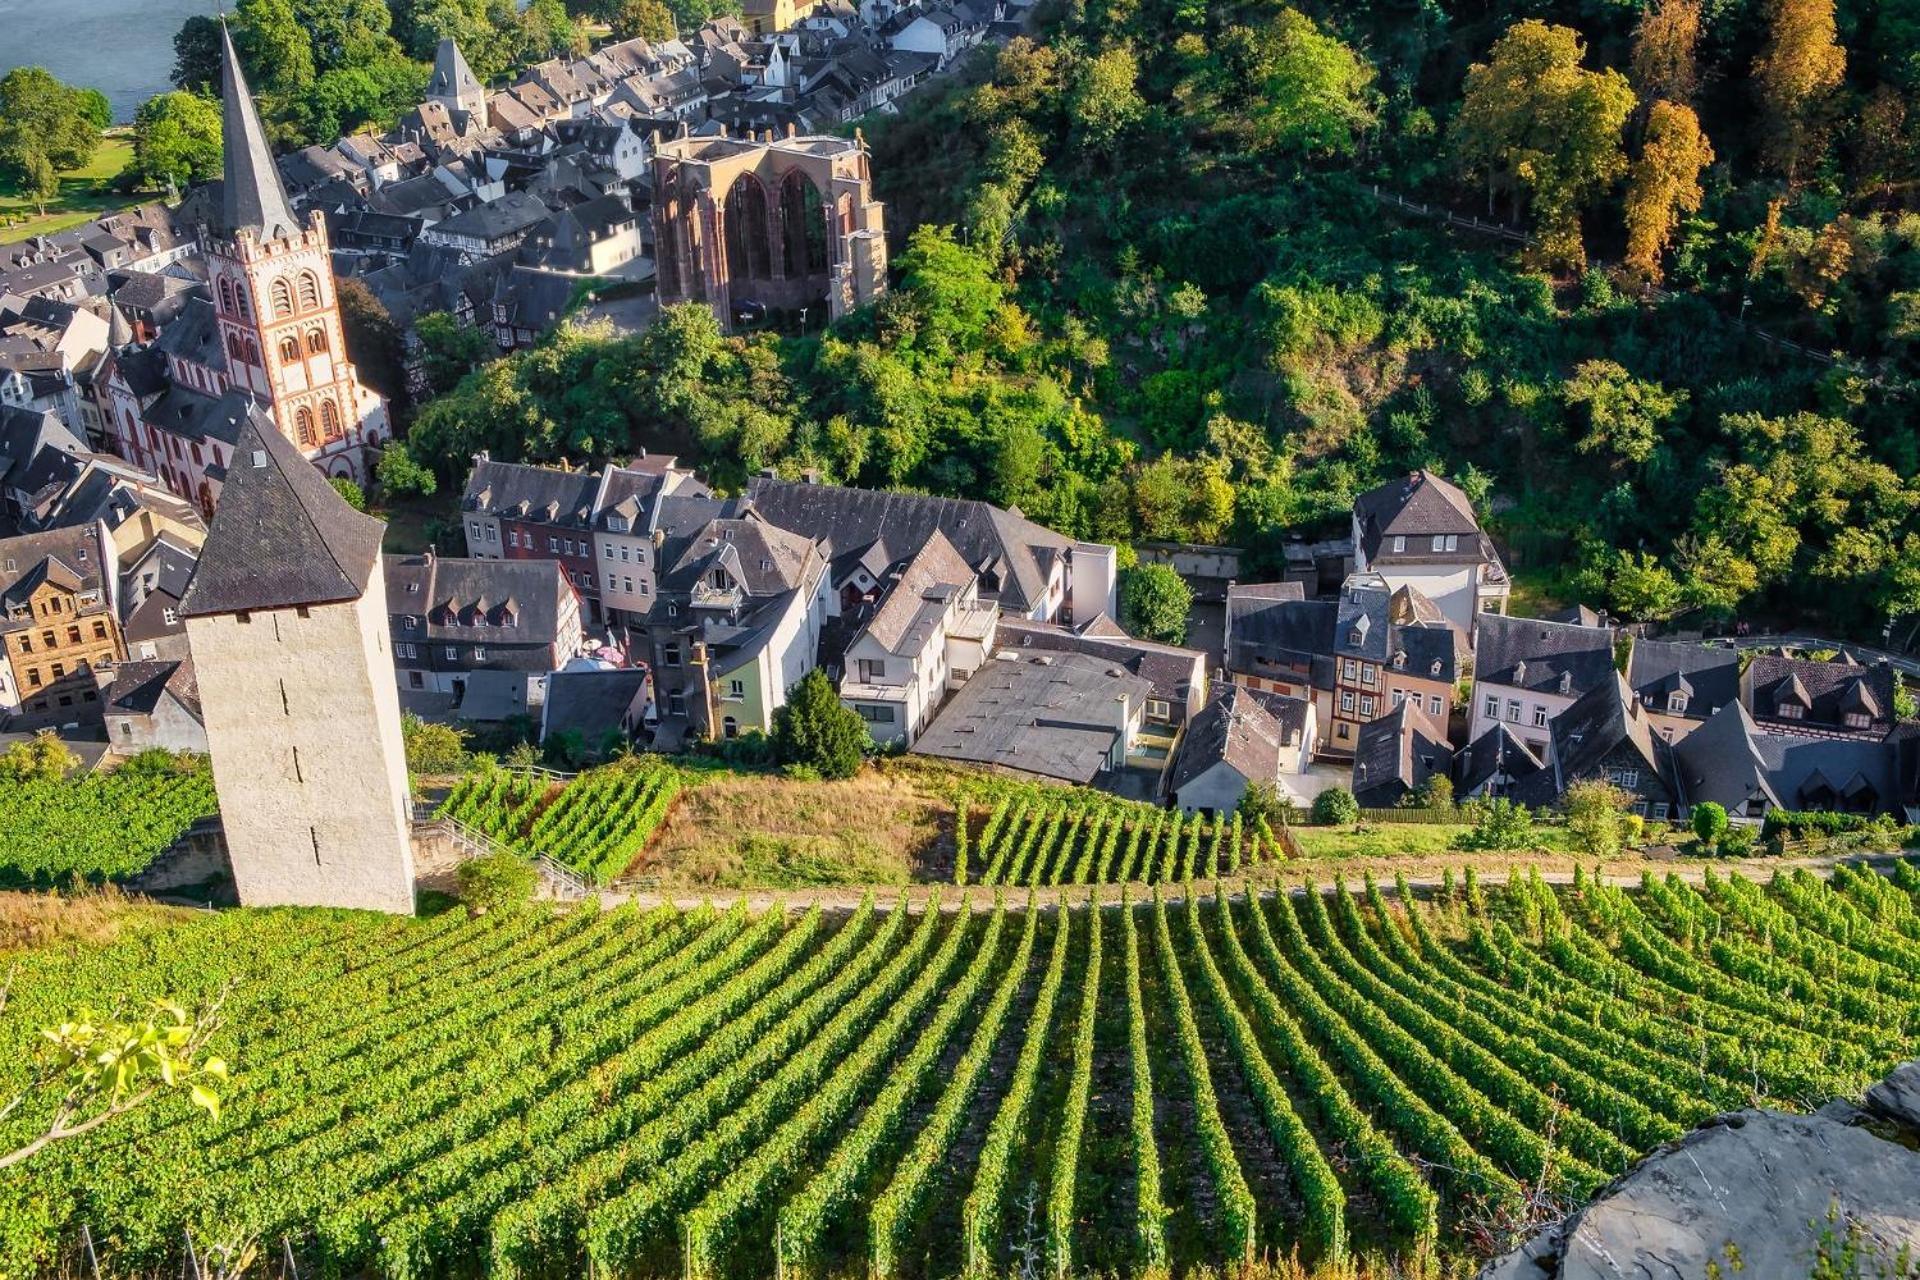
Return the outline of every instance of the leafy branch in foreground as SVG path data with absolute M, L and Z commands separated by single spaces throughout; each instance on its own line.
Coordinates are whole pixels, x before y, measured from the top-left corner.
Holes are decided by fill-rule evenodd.
M 117 1010 L 102 1014 L 85 1008 L 57 1027 L 42 1029 L 47 1060 L 31 1086 L 0 1107 L 0 1122 L 12 1116 L 43 1089 L 62 1081 L 66 1087 L 43 1131 L 19 1148 L 0 1155 L 0 1170 L 22 1163 L 54 1143 L 83 1135 L 142 1105 L 163 1092 L 182 1092 L 217 1121 L 220 1108 L 219 1086 L 228 1080 L 228 1065 L 219 1057 L 200 1057 L 219 1022 L 219 1012 L 228 992 L 224 992 L 197 1016 L 172 1001 L 152 1000 L 144 1017 L 123 1017 Z M 5 1012 L 12 978 L 0 990 L 0 1013 Z

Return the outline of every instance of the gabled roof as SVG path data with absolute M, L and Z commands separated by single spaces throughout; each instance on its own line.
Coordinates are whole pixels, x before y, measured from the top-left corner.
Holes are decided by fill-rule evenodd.
M 900 652 L 902 644 L 931 605 L 936 610 L 944 610 L 946 599 L 973 584 L 974 574 L 944 535 L 936 529 L 922 546 L 891 579 L 863 630 L 889 652 Z
M 1189 723 L 1169 778 L 1169 790 L 1176 792 L 1222 762 L 1249 781 L 1274 781 L 1279 776 L 1286 751 L 1299 743 L 1288 743 L 1287 732 L 1261 701 L 1239 686 L 1225 683 L 1216 696 Z
M 1729 702 L 1674 747 L 1676 773 L 1689 805 L 1715 801 L 1737 815 L 1748 801 L 1756 798 L 1778 808 L 1851 807 L 1876 812 L 1897 810 L 1901 802 L 1900 743 L 1856 738 L 1823 738 L 1776 732 L 1761 727 L 1741 702 Z
M 1389 807 L 1425 784 L 1431 776 L 1450 776 L 1453 750 L 1413 699 L 1406 699 L 1385 715 L 1361 725 L 1357 740 L 1353 771 L 1353 793 L 1362 805 Z
M 1644 705 L 1657 712 L 1667 714 L 1672 696 L 1679 693 L 1686 701 L 1684 715 L 1701 720 L 1739 699 L 1740 657 L 1736 650 L 1703 645 L 1637 639 L 1633 644 L 1627 668 L 1627 680 Z
M 1649 783 L 1663 791 L 1669 787 L 1671 747 L 1665 740 L 1655 735 L 1623 677 L 1616 672 L 1552 719 L 1549 769 L 1515 789 L 1515 796 L 1532 805 L 1552 803 L 1572 784 L 1603 777 L 1609 759 L 1624 753 L 1634 757 L 1642 775 L 1642 790 L 1649 790 Z
M 418 624 L 410 629 L 395 621 L 395 637 L 437 643 L 481 644 L 505 657 L 512 648 L 538 650 L 539 670 L 552 669 L 546 653 L 558 638 L 563 604 L 572 589 L 559 562 L 547 559 L 475 559 L 448 557 L 386 555 L 383 560 L 387 611 L 392 619 L 416 618 Z
M 1794 731 L 1819 731 L 1883 736 L 1892 728 L 1895 678 L 1892 666 L 1883 662 L 1865 667 L 1845 655 L 1838 661 L 1818 661 L 1764 653 L 1754 655 L 1741 682 L 1755 719 Z M 1806 709 L 1803 717 L 1788 722 L 1776 714 L 1782 703 L 1794 703 Z M 1851 713 L 1868 717 L 1866 728 L 1848 728 L 1843 718 Z
M 1515 787 L 1543 769 L 1543 761 L 1504 723 L 1499 723 L 1485 731 L 1470 744 L 1459 760 L 1458 795 L 1467 796 L 1497 775 L 1504 775 Z
M 436 49 L 434 70 L 426 90 L 427 97 L 455 99 L 469 93 L 479 93 L 481 88 L 453 38 L 442 38 Z
M 363 596 L 378 556 L 385 523 L 353 509 L 257 407 L 242 426 L 209 535 L 181 606 L 183 616 L 199 616 L 255 610 L 269 610 L 353 600 Z
M 919 546 L 937 528 L 975 572 L 997 578 L 997 592 L 982 582 L 982 594 L 997 596 L 1009 612 L 1029 612 L 1041 603 L 1053 564 L 1072 546 L 1068 539 L 1024 518 L 981 501 L 789 481 L 759 475 L 750 482 L 749 497 L 754 507 L 772 523 L 821 541 L 832 558 L 884 538 L 890 546 Z
M 1459 487 L 1424 468 L 1372 489 L 1356 498 L 1354 507 L 1368 559 L 1373 560 L 1384 540 L 1398 535 L 1409 538 L 1409 552 L 1421 550 L 1411 540 L 1445 534 L 1478 536 L 1480 530 L 1469 499 Z M 1463 552 L 1471 550 L 1471 544 L 1459 548 Z
M 1577 698 L 1608 683 L 1615 673 L 1612 631 L 1568 624 L 1482 612 L 1475 619 L 1475 683 L 1496 684 Z
M 591 750 L 608 732 L 622 729 L 622 719 L 648 686 L 649 674 L 646 670 L 620 669 L 559 672 L 549 677 L 542 721 L 543 733 L 577 732 Z
M 477 459 L 470 474 L 462 505 L 464 510 L 535 523 L 582 529 L 591 527 L 592 509 L 600 478 L 595 472 L 494 461 L 483 457 Z
M 302 226 L 293 214 L 227 28 L 222 21 L 222 135 L 224 147 L 222 230 L 229 234 L 248 228 L 265 238 L 298 234 Z
M 110 567 L 112 553 L 98 525 L 84 525 L 22 535 L 0 541 L 0 630 L 16 624 L 5 616 L 5 610 L 23 604 L 42 584 L 51 582 L 69 591 L 101 591 L 103 607 L 106 602 L 102 565 Z M 30 618 L 17 625 L 35 625 Z
M 124 662 L 115 667 L 112 682 L 105 691 L 109 712 L 150 716 L 157 710 L 163 697 L 171 694 L 196 720 L 201 717 L 199 694 L 194 666 L 190 658 L 183 660 L 140 660 Z

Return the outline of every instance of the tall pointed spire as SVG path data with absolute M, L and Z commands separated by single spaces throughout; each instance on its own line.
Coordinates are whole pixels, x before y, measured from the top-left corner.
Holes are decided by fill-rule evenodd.
M 436 51 L 434 70 L 427 89 L 427 98 L 447 101 L 462 110 L 470 109 L 468 104 L 470 97 L 481 95 L 482 89 L 453 38 L 441 38 Z
M 292 212 L 226 25 L 222 22 L 222 66 L 224 170 L 223 230 L 230 235 L 244 228 L 256 231 L 263 238 L 298 234 L 302 226 Z

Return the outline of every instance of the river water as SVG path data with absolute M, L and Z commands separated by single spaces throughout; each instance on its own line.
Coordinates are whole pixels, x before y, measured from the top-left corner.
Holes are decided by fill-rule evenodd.
M 0 0 L 0 73 L 22 65 L 42 65 L 67 83 L 100 89 L 111 102 L 116 121 L 128 121 L 147 98 L 172 87 L 168 79 L 173 63 L 172 38 L 189 15 L 216 12 L 216 0 Z

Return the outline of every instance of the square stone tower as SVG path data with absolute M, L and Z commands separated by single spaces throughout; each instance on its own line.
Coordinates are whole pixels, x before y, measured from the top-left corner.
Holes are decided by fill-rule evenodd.
M 408 785 L 379 551 L 384 523 L 353 510 L 264 413 L 254 410 L 240 432 L 216 516 L 181 605 L 197 673 L 216 788 L 239 896 L 243 904 L 353 907 L 412 914 L 414 897 Z

